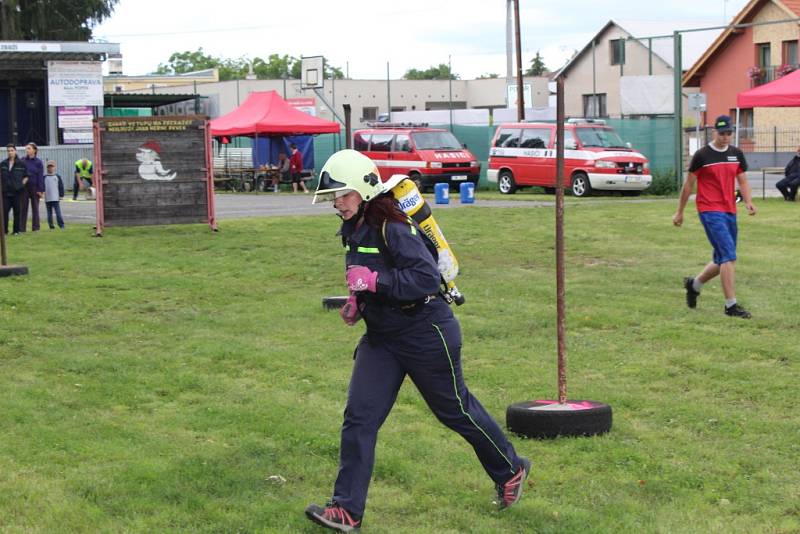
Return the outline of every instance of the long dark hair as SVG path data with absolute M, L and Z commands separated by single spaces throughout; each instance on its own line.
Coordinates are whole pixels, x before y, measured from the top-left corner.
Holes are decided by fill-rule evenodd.
M 394 196 L 390 194 L 383 194 L 366 203 L 364 214 L 364 220 L 367 225 L 374 228 L 381 228 L 385 220 L 386 221 L 407 222 L 407 216 L 400 207 L 398 202 Z

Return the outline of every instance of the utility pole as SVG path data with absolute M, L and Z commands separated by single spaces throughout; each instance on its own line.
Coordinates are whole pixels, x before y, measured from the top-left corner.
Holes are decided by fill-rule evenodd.
M 524 111 L 524 102 L 523 83 L 522 70 L 521 47 L 520 29 L 519 8 L 519 0 L 514 0 L 515 37 L 516 43 L 517 83 L 517 119 L 520 123 L 525 119 Z
M 507 71 L 506 76 L 508 85 L 512 82 L 513 76 L 513 64 L 512 60 L 513 52 L 513 4 L 514 0 L 506 0 L 506 41 Z
M 449 93 L 449 116 L 450 128 L 451 134 L 453 131 L 453 111 L 452 88 L 452 78 L 451 57 L 449 54 L 448 59 L 448 71 Z
M 391 122 L 391 102 L 390 79 L 390 64 L 391 63 L 387 62 L 387 72 L 386 76 L 387 86 L 387 112 L 388 122 Z

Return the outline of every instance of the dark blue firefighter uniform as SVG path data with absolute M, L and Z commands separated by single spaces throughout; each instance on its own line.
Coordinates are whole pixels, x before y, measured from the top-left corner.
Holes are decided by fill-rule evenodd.
M 521 465 L 520 459 L 498 425 L 466 387 L 462 376 L 460 354 L 462 344 L 460 327 L 449 306 L 439 295 L 440 278 L 433 246 L 411 223 L 387 222 L 381 230 L 363 224 L 355 229 L 349 220 L 342 225 L 343 241 L 346 247 L 346 266 L 361 265 L 378 272 L 377 293 L 359 292 L 359 308 L 368 328 L 357 347 L 342 429 L 339 471 L 334 490 L 334 501 L 356 516 L 363 515 L 374 462 L 374 452 L 378 430 L 390 412 L 405 376 L 410 377 L 437 418 L 448 427 L 456 431 L 471 444 L 484 468 L 496 484 L 502 484 L 510 479 Z

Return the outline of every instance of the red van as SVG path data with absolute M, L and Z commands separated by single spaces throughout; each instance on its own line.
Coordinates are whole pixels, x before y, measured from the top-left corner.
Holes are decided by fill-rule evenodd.
M 384 181 L 394 174 L 406 174 L 415 181 L 420 189 L 432 188 L 436 183 L 447 183 L 453 186 L 469 181 L 477 186 L 480 174 L 480 163 L 475 156 L 460 143 L 452 133 L 446 130 L 415 126 L 385 124 L 355 131 L 353 137 L 353 148 L 365 154 L 376 163 Z
M 571 187 L 574 196 L 583 197 L 591 194 L 593 190 L 618 190 L 629 195 L 637 195 L 651 184 L 652 178 L 648 159 L 622 141 L 618 134 L 601 120 L 585 119 L 569 119 L 565 125 L 565 187 Z M 512 194 L 519 188 L 530 186 L 542 186 L 548 191 L 555 190 L 556 170 L 556 125 L 549 123 L 512 123 L 499 125 L 491 144 L 487 174 L 488 181 L 497 183 L 499 191 L 504 194 Z

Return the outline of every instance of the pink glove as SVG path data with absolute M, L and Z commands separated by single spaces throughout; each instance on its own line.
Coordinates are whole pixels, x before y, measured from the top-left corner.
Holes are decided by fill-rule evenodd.
M 355 294 L 351 293 L 344 306 L 340 310 L 340 315 L 345 323 L 349 326 L 353 326 L 361 317 L 358 307 Z
M 366 267 L 357 265 L 353 265 L 347 269 L 346 278 L 348 287 L 351 292 L 364 291 L 376 292 L 378 273 L 371 271 Z

